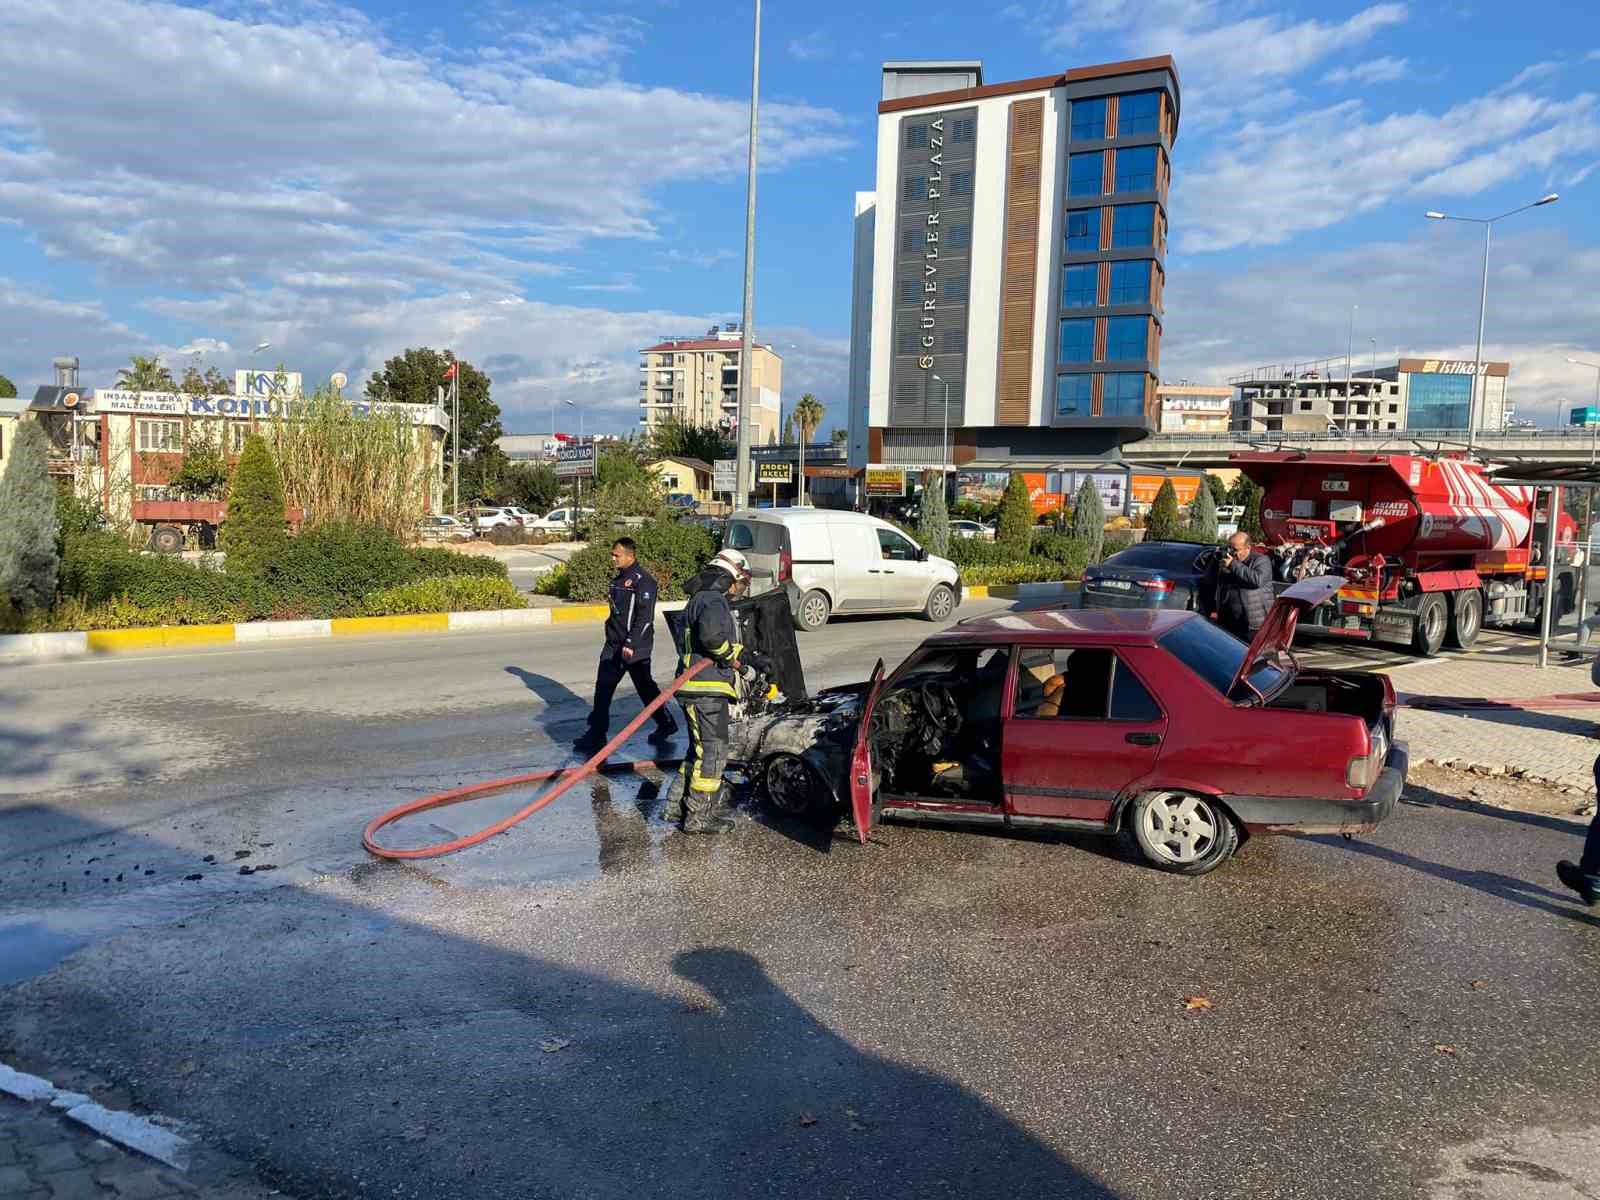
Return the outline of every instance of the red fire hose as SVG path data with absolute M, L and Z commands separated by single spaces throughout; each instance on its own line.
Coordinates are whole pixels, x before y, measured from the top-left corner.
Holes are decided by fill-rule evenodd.
M 363 846 L 374 856 L 389 859 L 422 859 L 440 856 L 476 845 L 504 832 L 554 801 L 582 779 L 595 774 L 618 774 L 677 766 L 682 758 L 629 761 L 610 763 L 604 761 L 689 680 L 710 664 L 708 659 L 699 659 L 682 673 L 602 748 L 580 766 L 544 770 L 459 787 L 412 801 L 388 810 L 370 822 L 363 832 Z M 561 780 L 522 809 L 480 831 L 449 841 L 412 849 L 396 849 L 379 845 L 374 837 L 383 828 L 409 815 L 488 796 L 557 777 Z

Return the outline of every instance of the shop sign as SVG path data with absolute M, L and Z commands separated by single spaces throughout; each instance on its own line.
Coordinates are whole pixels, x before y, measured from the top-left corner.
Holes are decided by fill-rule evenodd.
M 791 484 L 793 477 L 793 464 L 786 462 L 761 462 L 756 464 L 757 475 L 756 480 L 759 485 Z
M 904 469 L 896 468 L 870 468 L 865 469 L 865 492 L 867 496 L 882 497 L 904 497 L 906 489 L 906 473 Z
M 558 478 L 591 478 L 595 472 L 595 447 L 591 441 L 564 447 L 558 451 L 555 469 Z

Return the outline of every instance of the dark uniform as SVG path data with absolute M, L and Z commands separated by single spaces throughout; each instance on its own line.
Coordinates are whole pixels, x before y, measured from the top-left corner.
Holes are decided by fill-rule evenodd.
M 1209 595 L 1218 615 L 1218 624 L 1241 640 L 1249 642 L 1262 625 L 1276 598 L 1272 585 L 1273 581 L 1271 560 L 1265 552 L 1253 549 L 1248 558 L 1242 561 L 1235 559 L 1224 568 L 1220 552 L 1213 558 L 1207 581 Z
M 737 697 L 735 680 L 743 647 L 738 643 L 738 626 L 725 594 L 732 581 L 727 573 L 713 568 L 695 579 L 699 586 L 684 609 L 679 664 L 680 673 L 703 657 L 711 664 L 681 686 L 677 694 L 687 719 L 690 749 L 681 769 L 685 832 L 724 832 L 733 826 L 717 813 L 729 748 L 729 706 Z
M 616 572 L 609 590 L 609 614 L 604 628 L 605 644 L 598 666 L 593 704 L 587 731 L 578 745 L 598 749 L 606 740 L 610 723 L 610 707 L 616 688 L 625 674 L 632 680 L 641 701 L 647 705 L 661 694 L 651 672 L 657 583 L 637 562 Z M 655 737 L 666 737 L 677 731 L 677 723 L 664 706 L 655 715 Z

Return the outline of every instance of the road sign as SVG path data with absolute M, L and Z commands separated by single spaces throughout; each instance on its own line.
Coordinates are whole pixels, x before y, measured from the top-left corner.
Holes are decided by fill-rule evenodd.
M 793 464 L 786 462 L 761 462 L 756 464 L 757 470 L 757 482 L 764 485 L 769 484 L 787 484 L 793 481 Z
M 558 451 L 555 470 L 559 478 L 584 478 L 593 477 L 595 473 L 595 448 L 592 441 L 566 445 Z
M 737 479 L 736 460 L 728 459 L 719 459 L 713 463 L 713 491 L 718 493 L 733 492 L 737 485 Z

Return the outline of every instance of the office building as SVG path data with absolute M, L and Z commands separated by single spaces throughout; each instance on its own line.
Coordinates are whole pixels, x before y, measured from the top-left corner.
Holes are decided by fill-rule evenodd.
M 1311 362 L 1265 366 L 1230 380 L 1235 392 L 1231 426 L 1234 431 L 1303 433 L 1432 431 L 1465 433 L 1473 394 L 1474 361 L 1404 358 L 1384 367 L 1353 368 L 1348 379 L 1343 356 Z M 1507 398 L 1509 362 L 1484 362 L 1477 392 L 1477 430 L 1500 431 L 1515 412 Z
M 978 62 L 891 62 L 883 65 L 875 189 L 856 195 L 851 381 L 851 462 L 860 466 L 999 470 L 1109 454 L 1155 430 L 1171 149 L 1179 126 L 1179 85 L 1173 60 L 1165 56 L 989 85 Z
M 731 437 L 736 434 L 742 333 L 735 325 L 726 325 L 696 337 L 672 337 L 640 350 L 640 427 L 647 433 L 671 416 L 691 426 L 720 428 Z M 778 440 L 782 382 L 782 359 L 770 344 L 755 343 L 752 348 L 753 368 L 751 395 L 752 444 L 765 445 Z

